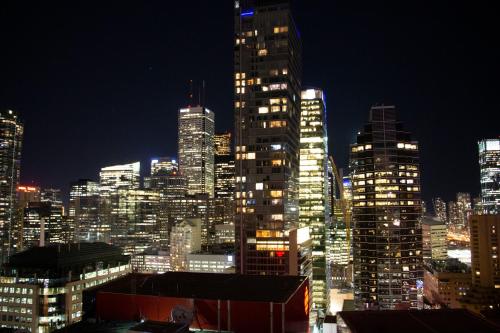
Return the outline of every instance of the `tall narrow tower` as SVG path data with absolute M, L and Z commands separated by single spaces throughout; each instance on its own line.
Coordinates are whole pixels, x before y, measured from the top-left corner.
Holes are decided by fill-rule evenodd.
M 300 155 L 299 202 L 300 206 L 299 221 L 300 227 L 309 227 L 312 243 L 312 293 L 313 309 L 320 316 L 324 316 L 328 310 L 329 300 L 329 287 L 331 277 L 326 273 L 331 271 L 327 268 L 326 251 L 326 244 L 327 228 L 330 222 L 330 201 L 328 197 L 328 153 L 326 107 L 323 91 L 316 89 L 302 90 L 301 97 L 300 140 Z
M 296 235 L 292 230 L 298 227 L 299 121 L 300 117 L 301 67 L 301 41 L 287 0 L 235 1 L 234 79 L 235 83 L 235 127 L 236 149 L 235 153 L 236 185 L 235 194 L 236 206 L 235 223 L 237 262 L 237 272 L 244 274 L 298 274 L 306 265 L 291 251 L 296 251 L 295 241 L 290 239 Z
M 207 193 L 210 197 L 214 197 L 214 117 L 214 113 L 205 107 L 199 106 L 195 107 L 187 107 L 179 110 L 178 123 L 178 144 L 179 170 L 181 174 L 187 178 L 188 186 L 188 194 Z
M 401 123 L 396 120 L 396 110 L 394 106 L 375 106 L 371 108 L 369 121 L 358 134 L 356 143 L 351 145 L 351 168 L 353 199 L 353 246 L 355 301 L 358 308 L 377 306 L 383 309 L 408 308 L 418 308 L 417 297 L 423 276 L 422 266 L 422 236 L 421 223 L 420 172 L 418 143 L 412 140 L 409 132 L 404 131 Z
M 21 151 L 24 127 L 20 121 L 16 112 L 9 110 L 4 111 L 0 111 L 0 243 L 0 264 L 5 262 L 8 256 L 12 254 L 16 244 L 12 241 L 17 213 L 16 205 L 17 199 L 16 191 L 19 184 L 20 174 Z
M 486 139 L 479 141 L 478 145 L 479 151 L 480 176 L 482 207 L 483 213 L 488 214 L 500 214 L 500 138 L 495 139 Z

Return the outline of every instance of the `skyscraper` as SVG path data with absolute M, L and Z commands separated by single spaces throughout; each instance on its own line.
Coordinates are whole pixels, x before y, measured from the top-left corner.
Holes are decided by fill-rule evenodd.
M 214 113 L 205 107 L 199 106 L 193 107 L 180 108 L 178 116 L 178 145 L 179 167 L 180 173 L 187 178 L 189 194 L 204 193 L 208 193 L 210 197 L 214 197 Z
M 102 231 L 99 224 L 99 183 L 88 179 L 81 179 L 72 183 L 70 187 L 69 212 L 69 219 L 71 219 L 75 229 L 75 240 L 78 242 L 88 241 L 86 242 L 95 242 L 103 239 L 102 236 Z
M 483 212 L 487 214 L 500 214 L 500 138 L 496 139 L 486 139 L 479 141 L 478 145 L 479 147 L 479 153 L 480 175 L 482 204 Z
M 327 227 L 329 227 L 330 211 L 328 196 L 328 151 L 326 113 L 325 99 L 322 91 L 318 89 L 310 89 L 301 91 L 300 143 L 299 203 L 299 227 L 309 227 L 312 243 L 312 265 L 313 269 L 312 282 L 312 292 L 313 310 L 320 316 L 324 316 L 328 310 L 329 298 L 329 282 L 331 277 L 326 274 L 331 270 L 327 269 L 326 252 L 326 245 Z
M 419 151 L 417 142 L 412 140 L 410 133 L 403 130 L 402 124 L 396 120 L 396 110 L 394 106 L 375 106 L 371 108 L 369 121 L 358 134 L 356 143 L 351 145 L 351 167 L 353 187 L 353 246 L 355 301 L 358 308 L 363 308 L 376 304 L 385 310 L 403 307 L 418 308 L 417 296 L 423 275 L 422 266 L 422 232 L 420 224 L 421 212 Z
M 174 159 L 169 157 L 161 157 L 159 158 L 155 158 L 151 160 L 151 176 L 161 174 L 177 174 L 178 172 L 179 166 L 177 160 Z
M 17 219 L 16 202 L 17 201 L 16 192 L 18 184 L 19 186 L 21 154 L 24 126 L 20 121 L 16 112 L 9 110 L 4 111 L 0 111 L 0 264 L 6 262 L 7 257 L 12 254 L 14 246 L 12 235 L 13 229 Z
M 232 136 L 230 132 L 225 132 L 227 133 L 218 133 L 214 135 L 214 152 L 215 156 L 227 156 L 231 155 L 231 142 Z
M 461 222 L 461 223 L 464 227 L 468 225 L 468 219 L 472 214 L 472 205 L 470 193 L 466 193 L 460 192 L 461 193 L 457 193 L 457 205 L 459 218 Z
M 120 194 L 118 190 L 139 189 L 140 185 L 140 162 L 128 163 L 130 164 L 116 165 L 102 168 L 100 172 L 99 193 L 99 222 L 103 241 L 110 241 L 110 232 L 117 218 L 119 210 L 119 204 Z
M 235 100 L 236 174 L 236 185 L 235 194 L 236 206 L 235 227 L 236 232 L 237 272 L 245 274 L 266 274 L 277 275 L 295 273 L 297 264 L 290 242 L 290 231 L 298 226 L 299 120 L 300 116 L 301 66 L 301 41 L 287 0 L 269 0 L 255 1 L 235 1 L 235 45 L 234 60 Z M 299 271 L 308 266 L 302 262 L 304 258 L 299 253 L 297 261 L 301 262 Z
M 446 203 L 440 198 L 438 197 L 434 199 L 433 200 L 433 204 L 435 215 L 437 218 L 443 222 L 447 222 L 448 220 Z

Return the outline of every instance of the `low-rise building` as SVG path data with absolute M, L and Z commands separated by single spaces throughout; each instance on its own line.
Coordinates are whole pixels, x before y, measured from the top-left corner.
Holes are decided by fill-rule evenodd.
M 472 281 L 470 268 L 456 259 L 450 259 L 441 261 L 429 261 L 424 267 L 424 294 L 428 302 L 435 307 L 462 308 L 460 301 L 470 290 Z
M 170 271 L 170 259 L 169 252 L 155 248 L 148 249 L 140 254 L 133 256 L 131 260 L 132 269 L 137 272 L 144 273 L 162 273 Z
M 234 273 L 235 264 L 234 247 L 230 246 L 213 246 L 207 251 L 187 254 L 188 268 L 189 272 L 219 273 Z
M 0 275 L 0 326 L 29 332 L 48 333 L 81 320 L 82 314 L 82 294 L 83 290 L 102 284 L 130 272 L 129 256 L 123 256 L 121 250 L 116 247 L 103 243 L 80 243 L 82 244 L 54 245 L 46 247 L 33 247 L 25 251 L 12 256 Z
M 424 259 L 443 260 L 447 259 L 447 228 L 446 223 L 436 218 L 429 217 L 425 216 L 422 220 L 422 237 L 423 257 Z

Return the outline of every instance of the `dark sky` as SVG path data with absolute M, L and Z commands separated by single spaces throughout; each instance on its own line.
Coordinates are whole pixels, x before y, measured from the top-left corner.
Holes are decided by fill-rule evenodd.
M 232 1 L 62 1 L 0 1 L 0 108 L 12 108 L 19 111 L 26 124 L 22 168 L 22 181 L 68 189 L 70 182 L 79 178 L 98 178 L 98 171 L 103 166 L 140 160 L 146 163 L 151 157 L 176 154 L 177 109 L 187 103 L 188 79 L 207 80 L 207 106 L 216 112 L 216 126 L 219 131 L 233 128 L 232 105 L 232 82 L 233 18 Z M 420 143 L 424 199 L 440 196 L 451 200 L 457 191 L 479 192 L 479 172 L 477 162 L 477 139 L 484 137 L 497 137 L 500 133 L 499 64 L 498 12 L 484 2 L 430 1 L 334 1 L 298 0 L 294 2 L 296 19 L 303 40 L 304 58 L 303 85 L 325 88 L 327 96 L 330 148 L 340 166 L 347 166 L 349 145 L 355 138 L 355 134 L 367 119 L 370 106 L 375 103 L 395 104 L 406 127 Z

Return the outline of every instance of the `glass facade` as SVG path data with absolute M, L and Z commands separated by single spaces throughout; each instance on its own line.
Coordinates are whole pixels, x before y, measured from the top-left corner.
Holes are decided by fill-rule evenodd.
M 412 140 L 410 134 L 403 130 L 401 123 L 396 120 L 396 111 L 394 106 L 373 106 L 370 113 L 370 120 L 358 134 L 356 143 L 351 145 L 351 171 L 353 198 L 353 247 L 355 302 L 358 308 L 377 307 L 384 309 L 394 309 L 398 307 L 418 308 L 420 299 L 417 297 L 421 291 L 418 287 L 423 278 L 422 263 L 422 242 L 419 153 L 418 143 Z
M 214 126 L 215 117 L 214 113 L 205 107 L 198 106 L 196 107 L 189 107 L 180 109 L 178 116 L 178 146 L 179 166 L 180 174 L 187 178 L 188 194 L 207 193 L 212 198 L 214 195 Z
M 327 268 L 326 249 L 327 226 L 330 222 L 330 210 L 328 196 L 328 148 L 326 122 L 326 109 L 324 96 L 322 91 L 318 89 L 308 89 L 301 92 L 300 142 L 299 200 L 299 227 L 309 227 L 312 244 L 312 310 L 322 317 L 326 314 L 329 302 L 329 282 L 332 277 L 326 275 L 331 271 Z
M 99 183 L 91 180 L 82 179 L 71 184 L 70 191 L 69 212 L 69 217 L 73 222 L 75 229 L 75 240 L 78 242 L 82 241 L 93 242 L 101 240 L 103 235 L 99 225 L 99 216 L 98 212 L 99 204 Z
M 12 236 L 17 217 L 16 210 L 17 201 L 16 190 L 19 185 L 21 154 L 24 126 L 20 121 L 16 112 L 12 110 L 2 110 L 0 113 L 0 264 L 5 262 L 9 255 L 15 252 L 16 243 Z
M 479 150 L 480 180 L 481 184 L 481 189 L 482 209 L 485 214 L 500 214 L 500 139 L 485 139 L 478 142 Z

